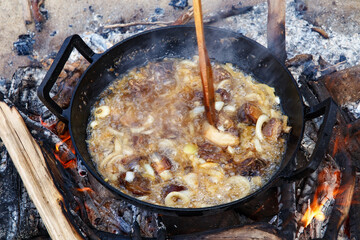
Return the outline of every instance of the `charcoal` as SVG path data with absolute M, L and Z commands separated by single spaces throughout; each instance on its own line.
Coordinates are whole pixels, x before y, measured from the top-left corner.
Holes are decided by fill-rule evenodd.
M 159 15 L 163 15 L 165 11 L 164 10 L 163 8 L 156 8 L 155 10 L 155 14 Z
M 174 7 L 174 9 L 183 9 L 188 6 L 188 0 L 171 0 L 169 4 L 169 5 Z
M 22 35 L 19 35 L 18 39 L 19 40 L 13 43 L 14 48 L 19 56 L 23 56 L 32 55 L 33 51 L 33 46 L 35 43 L 35 41 L 31 35 L 26 34 Z

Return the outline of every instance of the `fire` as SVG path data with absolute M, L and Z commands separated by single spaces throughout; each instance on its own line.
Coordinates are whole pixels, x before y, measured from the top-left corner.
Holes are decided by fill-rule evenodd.
M 325 167 L 319 174 L 318 178 L 318 182 L 320 183 L 315 192 L 313 201 L 307 209 L 301 221 L 306 228 L 314 218 L 320 221 L 325 221 L 325 216 L 322 210 L 327 201 L 335 199 L 337 195 L 344 191 L 346 189 L 339 189 L 340 181 L 340 171 L 337 169 L 332 169 L 329 167 Z
M 84 187 L 82 188 L 76 188 L 77 191 L 84 192 L 94 193 L 94 189 L 93 191 L 92 189 L 88 187 Z
M 56 159 L 62 164 L 64 168 L 76 168 L 77 166 L 76 158 L 74 157 L 75 153 L 75 150 L 72 143 L 71 138 L 71 137 L 68 130 L 66 130 L 63 134 L 58 137 L 62 140 L 57 143 L 56 142 L 54 153 Z M 57 123 L 48 124 L 41 119 L 40 120 L 41 124 L 48 129 L 53 132 L 56 133 L 56 127 Z

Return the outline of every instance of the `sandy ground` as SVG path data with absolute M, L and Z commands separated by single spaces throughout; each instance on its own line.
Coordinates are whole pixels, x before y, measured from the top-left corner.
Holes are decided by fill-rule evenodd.
M 109 0 L 105 1 L 87 0 L 75 0 L 71 1 L 59 0 L 44 0 L 44 7 L 48 13 L 48 19 L 45 23 L 41 32 L 36 32 L 34 24 L 26 25 L 24 19 L 27 13 L 26 8 L 27 0 L 1 0 L 0 5 L 0 77 L 10 78 L 17 67 L 31 65 L 31 58 L 26 56 L 17 56 L 13 48 L 13 43 L 17 40 L 19 35 L 31 33 L 35 34 L 34 52 L 40 57 L 58 50 L 61 44 L 66 37 L 73 34 L 96 30 L 100 26 L 119 22 L 148 21 L 150 17 L 155 15 L 155 11 L 158 7 L 163 9 L 163 14 L 157 14 L 159 21 L 170 21 L 175 19 L 182 14 L 185 10 L 175 9 L 169 5 L 170 0 L 153 0 L 149 1 L 137 0 Z M 220 0 L 203 0 L 203 8 L 204 12 L 215 12 L 227 5 L 235 4 L 239 4 L 239 1 L 229 0 L 225 4 Z M 244 6 L 251 2 L 261 2 L 258 0 L 247 0 L 241 2 Z M 189 5 L 192 5 L 192 1 L 189 1 Z
M 25 56 L 18 56 L 13 49 L 13 44 L 21 34 L 34 34 L 34 53 L 38 58 L 57 51 L 65 38 L 70 35 L 83 32 L 96 30 L 101 26 L 113 23 L 139 21 L 149 21 L 149 17 L 156 16 L 159 21 L 167 21 L 174 20 L 184 12 L 184 10 L 176 9 L 169 5 L 170 0 L 153 0 L 149 1 L 137 0 L 109 0 L 105 1 L 87 0 L 75 0 L 71 1 L 59 0 L 44 0 L 44 7 L 48 13 L 48 19 L 45 23 L 41 32 L 36 32 L 34 24 L 26 25 L 24 19 L 27 13 L 26 6 L 28 0 L 1 0 L 0 5 L 0 77 L 11 78 L 12 75 L 19 66 L 28 66 L 33 62 L 31 57 Z M 308 11 L 307 16 L 315 21 L 320 25 L 331 25 L 338 30 L 343 30 L 342 24 L 352 20 L 352 27 L 345 30 L 348 31 L 359 31 L 360 27 L 360 0 L 348 0 L 344 1 L 336 0 L 332 1 L 326 0 L 308 0 Z M 203 9 L 204 13 L 216 12 L 231 5 L 244 6 L 255 4 L 265 0 L 229 0 L 225 1 L 219 0 L 203 0 Z M 163 14 L 154 14 L 157 8 L 163 8 Z M 189 5 L 192 5 L 192 1 L 189 1 Z

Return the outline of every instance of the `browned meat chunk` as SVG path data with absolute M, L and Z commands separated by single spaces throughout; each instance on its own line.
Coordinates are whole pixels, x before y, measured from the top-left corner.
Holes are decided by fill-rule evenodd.
M 232 78 L 231 74 L 228 71 L 221 67 L 217 67 L 213 69 L 213 73 L 214 81 L 215 83 L 219 82 L 223 80 Z
M 228 103 L 231 99 L 231 94 L 229 92 L 222 88 L 220 88 L 216 90 L 216 93 L 219 93 L 223 102 Z
M 177 192 L 181 191 L 186 190 L 188 189 L 184 186 L 173 184 L 171 184 L 167 186 L 162 189 L 162 193 L 161 194 L 164 199 L 169 193 L 173 192 Z
M 150 194 L 151 190 L 150 189 L 150 180 L 147 179 L 143 177 L 138 173 L 135 173 L 135 177 L 134 178 L 131 182 L 125 181 L 126 173 L 122 173 L 119 179 L 120 185 L 124 186 L 126 189 L 136 195 L 140 195 L 139 196 Z
M 237 113 L 238 120 L 241 122 L 247 123 L 250 124 L 255 124 L 262 113 L 261 109 L 254 104 L 252 103 L 244 103 L 240 108 Z
M 144 135 L 136 135 L 132 137 L 133 145 L 135 147 L 143 147 L 148 144 L 148 136 Z
M 272 140 L 276 140 L 280 135 L 282 131 L 282 122 L 280 119 L 272 118 L 271 118 L 264 126 L 262 130 L 263 135 L 272 139 Z
M 151 165 L 154 169 L 157 174 L 159 174 L 166 170 L 167 170 L 171 169 L 172 165 L 170 160 L 167 157 L 163 156 L 162 156 L 161 160 L 157 162 L 152 162 Z
M 264 160 L 260 159 L 252 158 L 248 158 L 236 166 L 238 173 L 242 175 L 243 176 L 257 176 L 261 174 L 264 170 L 264 169 L 267 165 L 267 164 Z
M 140 161 L 146 161 L 147 159 L 145 157 L 141 156 L 130 156 L 123 158 L 121 161 L 121 162 L 127 170 L 133 170 L 136 166 L 140 164 Z
M 213 145 L 209 143 L 205 142 L 206 143 L 199 144 L 198 147 L 199 147 L 198 152 L 199 157 L 203 159 L 208 161 L 221 162 L 227 163 L 230 159 L 231 158 L 229 154 L 220 147 Z

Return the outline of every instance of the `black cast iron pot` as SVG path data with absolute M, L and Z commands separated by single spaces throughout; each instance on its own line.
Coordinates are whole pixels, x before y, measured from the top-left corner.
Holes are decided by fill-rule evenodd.
M 96 101 L 98 96 L 110 83 L 116 79 L 115 73 L 122 74 L 132 68 L 144 65 L 149 61 L 159 60 L 165 57 L 192 58 L 197 52 L 195 28 L 191 26 L 172 26 L 144 32 L 129 38 L 117 44 L 102 54 L 95 54 L 83 41 L 78 35 L 70 36 L 65 40 L 54 61 L 38 90 L 38 96 L 47 107 L 58 117 L 62 120 L 68 122 L 71 136 L 78 157 L 92 174 L 104 185 L 124 199 L 134 204 L 152 211 L 169 215 L 190 216 L 210 214 L 236 207 L 245 213 L 253 211 L 263 204 L 266 194 L 271 187 L 278 186 L 283 181 L 293 180 L 305 177 L 317 168 L 327 149 L 335 119 L 337 108 L 335 103 L 329 99 L 312 108 L 305 107 L 295 81 L 285 66 L 278 61 L 266 48 L 240 34 L 225 30 L 209 27 L 205 27 L 205 38 L 209 55 L 212 60 L 222 63 L 231 63 L 254 77 L 259 81 L 275 88 L 275 94 L 280 97 L 282 110 L 289 118 L 289 124 L 292 128 L 291 132 L 288 137 L 286 150 L 279 168 L 272 178 L 260 189 L 244 198 L 233 202 L 205 208 L 173 208 L 147 203 L 125 194 L 108 184 L 97 171 L 90 157 L 86 142 L 87 135 L 86 130 L 91 107 Z M 72 97 L 70 106 L 66 109 L 60 108 L 51 98 L 49 94 L 70 54 L 75 47 L 91 64 L 83 74 Z M 319 116 L 324 115 L 316 146 L 307 166 L 297 169 L 293 168 L 295 156 L 302 139 L 305 121 Z M 116 71 L 107 71 L 111 66 Z

